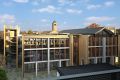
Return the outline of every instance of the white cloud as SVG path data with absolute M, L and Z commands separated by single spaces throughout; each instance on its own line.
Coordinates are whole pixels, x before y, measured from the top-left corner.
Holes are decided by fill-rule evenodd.
M 112 21 L 116 18 L 115 17 L 111 17 L 105 16 L 98 17 L 92 16 L 93 17 L 89 17 L 85 19 L 85 23 L 83 24 L 88 25 L 92 23 L 98 23 L 105 22 Z
M 89 17 L 85 20 L 89 21 L 93 21 L 100 22 L 106 21 L 110 21 L 116 19 L 113 17 L 109 17 L 105 16 L 99 17 L 91 16 L 93 17 Z
M 99 5 L 95 5 L 91 4 L 93 5 L 88 5 L 87 8 L 89 10 L 97 9 L 103 6 Z
M 0 15 L 0 24 L 11 24 L 15 22 L 15 17 L 16 16 L 7 14 L 4 14 Z
M 64 0 L 58 0 L 58 2 L 63 4 L 67 1 Z
M 103 7 L 104 8 L 105 7 L 109 7 L 114 5 L 116 3 L 112 1 L 108 1 L 103 4 L 95 4 L 97 5 L 94 4 L 88 5 L 87 8 L 89 10 L 97 9 Z
M 47 22 L 49 20 L 45 19 L 41 19 L 41 22 Z
M 42 12 L 53 13 L 61 13 L 60 8 L 57 8 L 51 5 L 48 5 L 48 6 L 44 8 L 34 9 L 33 12 L 37 12 L 44 13 Z
M 66 11 L 69 13 L 79 14 L 82 13 L 82 10 L 74 9 L 67 9 Z
M 108 7 L 115 5 L 114 4 L 116 3 L 112 1 L 108 1 L 103 4 Z
M 32 5 L 38 6 L 39 5 L 43 3 L 49 3 L 49 0 L 31 0 Z
M 81 1 L 79 0 L 58 0 L 59 5 L 62 6 L 67 5 L 71 6 L 75 6 L 76 2 Z
M 14 2 L 21 3 L 26 3 L 30 1 L 28 0 L 13 0 Z

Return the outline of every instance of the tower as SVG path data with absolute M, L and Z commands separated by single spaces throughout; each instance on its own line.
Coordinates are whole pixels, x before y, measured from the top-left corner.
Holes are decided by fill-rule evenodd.
M 58 33 L 57 27 L 57 23 L 58 22 L 54 21 L 52 23 L 52 32 L 50 33 Z

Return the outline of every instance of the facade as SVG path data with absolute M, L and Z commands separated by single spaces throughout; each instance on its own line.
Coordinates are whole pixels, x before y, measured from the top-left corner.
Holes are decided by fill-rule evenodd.
M 90 64 L 105 63 L 109 63 L 114 65 L 116 61 L 117 63 L 118 61 L 118 53 L 119 55 L 118 48 L 118 35 L 115 35 L 114 33 L 107 29 L 103 27 L 99 27 L 91 26 L 86 28 L 80 29 L 64 30 L 60 32 L 64 33 L 69 33 L 71 34 L 73 39 L 72 38 L 73 42 L 72 51 L 71 55 L 73 55 L 73 65 L 77 65 Z
M 36 76 L 38 71 L 47 71 L 49 75 L 50 73 L 50 71 L 55 69 L 55 67 L 69 66 L 70 64 L 69 65 L 70 60 L 69 47 L 69 36 L 67 35 L 58 34 L 56 35 L 46 35 L 42 34 L 44 35 L 23 35 L 22 38 L 22 52 L 23 64 L 24 72 L 36 72 Z
M 53 31 L 42 34 L 35 34 L 37 35 L 28 34 L 22 35 L 22 67 L 23 73 L 26 72 L 35 72 L 37 77 L 37 73 L 40 71 L 47 71 L 48 75 L 49 75 L 52 70 L 55 70 L 56 67 L 62 67 L 69 66 L 70 64 L 70 52 L 69 39 L 69 35 L 65 34 L 59 34 L 57 30 L 57 25 L 56 21 L 53 21 L 52 26 L 52 30 Z
M 18 28 L 11 28 L 10 26 L 4 25 L 4 62 L 7 66 L 14 67 L 18 68 Z
M 66 30 L 59 32 L 57 30 L 57 22 L 55 21 L 53 21 L 52 26 L 52 31 L 49 31 L 38 34 L 31 34 L 33 33 L 28 34 L 26 33 L 21 35 L 19 34 L 20 30 L 19 28 L 10 28 L 6 26 L 4 28 L 4 63 L 11 66 L 12 67 L 16 67 L 16 68 L 20 67 L 21 68 L 22 66 L 22 71 L 23 73 L 28 72 L 35 72 L 35 73 L 37 77 L 38 72 L 41 71 L 46 71 L 48 74 L 49 75 L 51 71 L 55 70 L 56 67 L 61 67 L 72 66 L 88 64 L 108 63 L 115 65 L 119 58 L 119 63 L 120 61 L 120 36 L 115 34 L 109 30 L 104 27 L 101 27 L 98 25 L 93 24 L 86 28 L 80 29 L 76 29 Z

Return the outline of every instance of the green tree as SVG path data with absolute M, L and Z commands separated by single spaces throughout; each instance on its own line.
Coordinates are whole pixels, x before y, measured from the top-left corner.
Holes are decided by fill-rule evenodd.
M 28 34 L 33 34 L 32 30 L 28 30 Z
M 4 70 L 0 68 L 0 80 L 8 80 L 7 77 L 5 70 Z

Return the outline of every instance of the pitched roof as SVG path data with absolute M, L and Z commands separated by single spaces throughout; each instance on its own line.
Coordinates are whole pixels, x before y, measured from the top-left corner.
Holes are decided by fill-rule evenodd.
M 82 29 L 72 29 L 60 31 L 60 33 L 66 33 L 75 34 L 79 34 L 90 35 L 95 34 L 103 30 L 105 30 L 111 34 L 113 34 L 111 31 L 104 28 L 84 28 Z
M 84 65 L 76 66 L 62 67 L 58 67 L 57 70 L 60 74 L 62 76 L 70 75 L 77 74 L 89 73 L 94 72 L 104 71 L 113 70 L 120 69 L 120 68 L 109 64 L 104 64 L 106 63 L 102 64 L 92 64 Z
M 61 33 L 65 33 L 76 34 L 94 34 L 100 30 L 101 29 L 95 28 L 84 28 L 82 29 L 73 29 L 65 30 L 61 31 Z

